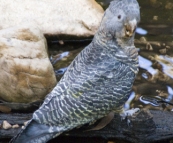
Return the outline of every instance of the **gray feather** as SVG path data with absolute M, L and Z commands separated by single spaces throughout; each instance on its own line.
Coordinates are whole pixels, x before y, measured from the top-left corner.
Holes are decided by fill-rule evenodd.
M 112 111 L 117 110 L 124 104 L 130 94 L 133 83 L 138 70 L 138 55 L 137 50 L 134 46 L 134 34 L 130 37 L 125 37 L 123 33 L 124 31 L 124 24 L 134 19 L 139 23 L 140 16 L 138 3 L 134 0 L 114 0 L 106 11 L 99 28 L 93 40 L 74 60 L 70 65 L 62 78 L 53 90 L 47 97 L 42 105 L 38 110 L 34 112 L 33 117 L 25 130 L 20 133 L 12 142 L 16 143 L 20 140 L 20 143 L 33 143 L 46 142 L 65 131 L 67 131 L 84 124 L 102 118 Z M 121 20 L 117 19 L 117 15 L 121 15 Z M 34 134 L 34 130 L 37 130 L 38 134 Z

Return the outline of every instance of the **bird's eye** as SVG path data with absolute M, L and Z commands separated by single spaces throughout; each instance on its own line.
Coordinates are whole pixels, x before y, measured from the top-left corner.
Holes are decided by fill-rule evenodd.
M 121 15 L 118 15 L 118 19 L 121 19 Z

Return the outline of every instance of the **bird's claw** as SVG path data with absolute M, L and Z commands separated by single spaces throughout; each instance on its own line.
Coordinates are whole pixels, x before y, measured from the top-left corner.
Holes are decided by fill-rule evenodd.
M 120 113 L 121 119 L 122 120 L 126 119 L 127 116 L 132 116 L 141 109 L 138 108 L 133 108 L 128 110 L 124 110 L 122 111 L 124 112 Z M 127 124 L 129 127 L 131 122 L 130 119 L 127 118 Z
M 120 115 L 122 120 L 123 120 L 128 116 L 133 116 L 133 114 L 134 114 L 140 110 L 139 108 L 134 108 L 127 110 L 123 110 L 122 114 L 121 112 Z

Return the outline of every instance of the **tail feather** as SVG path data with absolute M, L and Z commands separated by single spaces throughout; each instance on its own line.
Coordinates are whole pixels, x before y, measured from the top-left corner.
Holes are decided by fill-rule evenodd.
M 22 129 L 20 133 L 11 140 L 10 143 L 44 143 L 48 141 L 54 137 L 55 135 L 55 133 L 50 133 L 49 130 L 49 126 L 42 124 L 40 124 L 33 120 L 29 121 L 29 122 L 24 129 Z

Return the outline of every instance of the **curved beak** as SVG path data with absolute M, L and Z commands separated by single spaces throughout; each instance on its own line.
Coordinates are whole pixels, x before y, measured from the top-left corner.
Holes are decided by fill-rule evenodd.
M 134 19 L 125 24 L 125 33 L 127 37 L 131 37 L 134 33 L 136 29 L 137 25 L 137 23 L 136 19 Z

